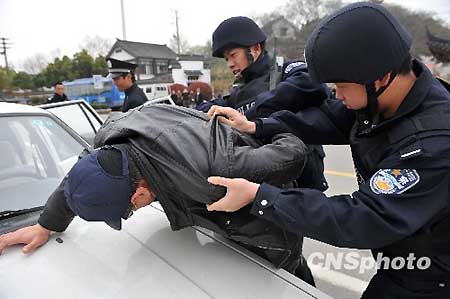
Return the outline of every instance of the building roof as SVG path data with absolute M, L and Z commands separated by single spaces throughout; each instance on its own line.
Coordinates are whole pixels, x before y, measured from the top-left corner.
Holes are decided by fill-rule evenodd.
M 176 59 L 177 54 L 164 44 L 155 44 L 129 41 L 117 39 L 113 46 L 109 52 L 106 57 L 110 57 L 112 55 L 114 48 L 120 48 L 124 50 L 135 57 L 149 58 L 170 59 Z
M 262 28 L 261 28 L 266 34 L 271 35 L 273 34 L 272 26 L 276 23 L 281 22 L 288 25 L 293 28 L 296 32 L 299 32 L 299 30 L 296 25 L 295 25 L 284 17 L 285 16 L 280 16 L 276 18 L 275 18 L 264 24 Z
M 427 44 L 428 46 L 430 51 L 437 60 L 443 62 L 450 62 L 450 40 L 448 40 L 441 38 L 432 35 L 428 28 L 429 27 L 426 27 L 427 39 L 428 37 Z
M 184 73 L 188 76 L 199 76 L 204 75 L 202 74 L 204 73 L 199 70 L 184 70 Z
M 193 54 L 180 54 L 179 56 L 178 54 L 177 60 L 182 61 L 205 61 L 206 59 L 203 55 Z
M 168 72 L 164 73 L 156 74 L 152 79 L 138 80 L 136 81 L 138 85 L 141 84 L 146 84 L 165 83 L 174 83 L 173 77 L 171 72 Z

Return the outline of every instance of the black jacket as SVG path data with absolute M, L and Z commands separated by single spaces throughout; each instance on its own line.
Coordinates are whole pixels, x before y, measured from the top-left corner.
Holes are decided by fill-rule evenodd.
M 54 103 L 66 101 L 69 99 L 67 97 L 64 93 L 62 96 L 58 94 L 55 93 L 52 98 L 48 99 L 47 103 Z
M 235 109 L 244 114 L 249 120 L 253 120 L 259 117 L 267 117 L 272 113 L 282 110 L 288 110 L 294 112 L 311 107 L 320 106 L 330 93 L 325 85 L 313 83 L 307 71 L 306 64 L 298 61 L 290 61 L 284 64 L 280 78 L 274 78 L 278 81 L 281 80 L 273 90 L 269 90 L 271 77 L 277 75 L 271 73 L 271 58 L 266 52 L 262 57 L 258 59 L 242 72 L 242 78 L 237 82 L 237 85 L 229 96 L 222 99 L 218 99 L 198 105 L 197 109 L 205 112 L 213 105 L 227 106 Z M 329 187 L 324 174 L 324 161 L 325 153 L 321 145 L 307 145 L 307 160 L 303 174 L 296 181 L 299 187 L 308 188 L 313 188 L 324 192 Z
M 309 109 L 296 114 L 285 111 L 274 114 L 269 118 L 257 121 L 257 136 L 269 136 L 288 129 L 307 142 L 327 144 L 350 144 L 358 176 L 359 190 L 349 195 L 337 195 L 329 198 L 315 190 L 301 189 L 288 193 L 265 184 L 261 185 L 255 203 L 255 211 L 263 210 L 265 219 L 291 230 L 304 232 L 306 236 L 337 246 L 365 249 L 372 249 L 375 256 L 380 252 L 389 257 L 404 256 L 414 252 L 416 259 L 424 256 L 432 259 L 431 267 L 425 271 L 402 269 L 397 271 L 385 270 L 403 277 L 413 286 L 415 280 L 434 280 L 450 278 L 450 94 L 440 82 L 434 78 L 425 65 L 414 60 L 413 69 L 418 79 L 392 118 L 387 119 L 377 118 L 372 122 L 357 118 L 357 113 L 346 108 L 341 101 L 334 99 L 327 100 L 321 107 Z M 257 204 L 264 199 L 270 201 L 265 208 Z
M 222 97 L 224 99 L 217 99 L 198 105 L 197 109 L 202 111 L 207 112 L 212 105 L 217 105 L 231 107 L 239 111 L 243 114 L 255 103 L 256 96 L 261 93 L 269 90 L 270 70 L 270 56 L 266 53 L 259 58 L 247 68 L 242 71 L 242 77 L 234 82 L 234 87 L 230 95 Z
M 122 112 L 126 112 L 129 110 L 139 106 L 145 103 L 148 99 L 144 92 L 143 92 L 141 88 L 138 87 L 136 83 L 132 83 L 134 84 L 128 89 L 124 91 L 126 96 L 124 102 L 122 106 Z
M 264 145 L 253 137 L 241 133 L 215 120 L 209 121 L 204 113 L 189 109 L 165 105 L 148 105 L 132 110 L 125 114 L 117 115 L 108 119 L 99 131 L 95 140 L 96 148 L 105 144 L 126 144 L 129 154 L 141 171 L 163 207 L 173 231 L 192 225 L 206 227 L 246 246 L 265 250 L 265 257 L 277 266 L 288 267 L 295 259 L 299 259 L 302 239 L 298 234 L 288 233 L 267 222 L 249 214 L 250 207 L 233 213 L 215 212 L 208 212 L 205 205 L 225 196 L 226 188 L 209 184 L 207 178 L 213 175 L 228 177 L 242 177 L 255 182 L 267 182 L 280 186 L 297 178 L 303 167 L 305 156 L 305 147 L 299 139 L 288 133 L 276 135 L 270 144 Z M 63 182 L 59 188 L 50 198 L 39 220 L 41 225 L 51 230 L 58 231 L 65 230 L 74 216 L 64 200 Z

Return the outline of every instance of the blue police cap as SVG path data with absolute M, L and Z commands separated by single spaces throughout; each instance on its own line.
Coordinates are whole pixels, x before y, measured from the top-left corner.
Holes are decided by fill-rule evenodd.
M 108 58 L 107 61 L 108 69 L 110 76 L 110 77 L 115 78 L 122 75 L 122 74 L 127 73 L 134 72 L 137 67 L 137 64 L 132 63 L 115 59 L 113 58 Z
M 121 219 L 130 205 L 131 193 L 129 181 L 128 156 L 121 150 L 112 146 L 108 146 L 99 149 L 84 157 L 75 164 L 68 174 L 64 188 L 64 192 L 67 204 L 74 213 L 85 220 L 90 221 L 103 221 L 116 230 L 121 230 Z M 106 157 L 109 167 L 102 166 L 99 162 L 99 155 Z M 113 167 L 117 171 L 110 171 Z

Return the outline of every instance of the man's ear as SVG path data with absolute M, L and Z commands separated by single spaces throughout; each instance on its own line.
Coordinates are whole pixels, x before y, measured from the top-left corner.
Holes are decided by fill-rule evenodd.
M 390 72 L 386 74 L 382 77 L 382 78 L 376 81 L 376 85 L 378 84 L 379 87 L 377 88 L 381 87 L 386 86 L 388 83 L 391 77 L 391 72 Z
M 250 46 L 250 50 L 252 53 L 254 57 L 254 61 L 255 60 L 260 56 L 262 52 L 262 48 L 260 43 Z

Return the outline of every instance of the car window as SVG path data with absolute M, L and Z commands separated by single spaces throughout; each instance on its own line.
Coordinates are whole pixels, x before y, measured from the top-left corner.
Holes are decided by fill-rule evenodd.
M 79 105 L 69 105 L 65 106 L 61 106 L 46 109 L 55 115 L 63 121 L 69 126 L 82 136 L 85 136 L 91 134 L 95 134 L 94 130 L 90 124 L 86 116 L 81 109 Z
M 84 146 L 55 121 L 49 117 L 43 116 L 16 116 L 12 117 L 0 117 L 0 211 L 24 209 L 44 205 L 49 196 L 55 189 L 76 161 Z
M 95 131 L 98 131 L 102 124 L 89 110 L 86 106 L 82 105 L 80 105 L 81 109 L 85 112 L 95 129 Z

